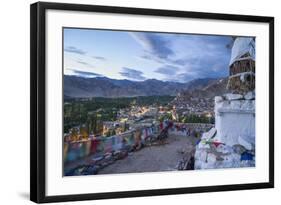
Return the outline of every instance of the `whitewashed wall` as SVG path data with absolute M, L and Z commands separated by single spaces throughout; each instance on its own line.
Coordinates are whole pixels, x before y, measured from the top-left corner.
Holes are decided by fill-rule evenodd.
M 216 121 L 215 126 L 217 130 L 217 136 L 216 138 L 222 142 L 226 143 L 228 145 L 232 146 L 236 144 L 239 144 L 239 137 L 245 139 L 252 142 L 254 140 L 252 140 L 255 136 L 255 112 L 254 103 L 253 105 L 252 103 L 250 107 L 246 107 L 249 109 L 238 109 L 230 105 L 230 103 L 228 107 L 224 105 L 222 107 L 218 108 L 223 102 L 216 104 Z

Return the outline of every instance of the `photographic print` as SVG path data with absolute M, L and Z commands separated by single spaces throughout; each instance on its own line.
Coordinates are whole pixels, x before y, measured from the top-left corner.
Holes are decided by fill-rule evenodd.
M 30 22 L 30 194 L 30 200 L 38 203 L 150 196 L 268 188 L 274 188 L 274 17 L 137 8 L 39 2 L 31 5 Z
M 233 36 L 198 34 L 94 29 L 64 27 L 63 32 L 63 155 L 63 176 L 70 176 L 175 171 L 213 169 L 240 168 L 255 168 L 255 36 Z

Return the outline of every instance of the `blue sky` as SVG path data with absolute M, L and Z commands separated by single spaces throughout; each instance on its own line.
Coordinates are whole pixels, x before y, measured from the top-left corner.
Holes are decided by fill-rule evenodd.
M 106 77 L 116 79 L 126 79 L 136 81 L 142 81 L 148 79 L 156 79 L 165 81 L 182 82 L 187 82 L 193 79 L 211 77 L 209 78 L 223 77 L 228 75 L 228 67 L 231 51 L 227 46 L 231 43 L 231 37 L 225 36 L 200 35 L 163 33 L 149 32 L 138 32 L 116 31 L 88 29 L 67 29 L 64 29 L 64 74 L 69 75 L 75 75 L 87 77 Z

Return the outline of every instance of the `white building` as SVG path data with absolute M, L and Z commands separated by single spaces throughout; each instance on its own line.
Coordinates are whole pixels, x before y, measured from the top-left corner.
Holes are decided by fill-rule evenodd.
M 240 142 L 242 138 L 250 143 L 254 143 L 255 135 L 255 101 L 253 93 L 250 98 L 246 99 L 241 95 L 228 94 L 225 98 L 221 97 L 215 97 L 215 125 L 217 132 L 217 140 L 225 143 L 230 146 L 241 143 Z
M 232 49 L 232 53 L 230 63 L 230 74 L 228 82 L 228 88 L 230 89 L 230 93 L 223 96 L 217 96 L 215 99 L 215 128 L 206 133 L 204 133 L 199 144 L 196 146 L 195 159 L 195 169 L 229 168 L 242 167 L 251 167 L 255 166 L 255 86 L 254 82 L 255 70 L 255 47 L 253 38 L 236 38 Z M 251 76 L 246 80 L 244 79 L 245 75 Z

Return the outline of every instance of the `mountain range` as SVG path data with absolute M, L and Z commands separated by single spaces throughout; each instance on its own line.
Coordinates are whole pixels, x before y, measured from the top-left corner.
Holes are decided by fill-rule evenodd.
M 225 89 L 225 82 L 221 87 L 220 83 L 222 79 L 212 78 L 202 78 L 193 80 L 186 83 L 172 82 L 168 82 L 154 79 L 150 79 L 143 81 L 137 81 L 123 80 L 111 79 L 106 77 L 102 77 L 88 78 L 76 76 L 64 75 L 64 94 L 65 98 L 77 98 L 100 97 L 124 97 L 147 96 L 159 96 L 168 95 L 175 96 L 181 92 L 200 90 L 208 90 L 203 93 L 209 92 L 207 91 L 214 92 L 218 90 Z
M 181 94 L 180 96 L 185 98 L 190 99 L 190 97 L 197 98 L 213 98 L 216 96 L 220 96 L 226 93 L 227 93 L 227 88 L 226 90 L 228 79 L 229 78 L 220 78 L 222 79 L 218 79 L 211 82 L 205 86 L 202 87 L 198 86 L 194 86 L 194 89 L 186 89 L 179 93 Z

